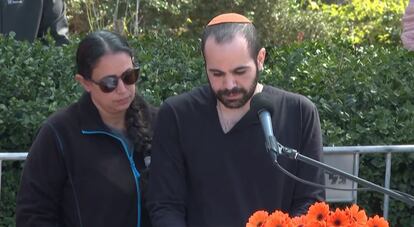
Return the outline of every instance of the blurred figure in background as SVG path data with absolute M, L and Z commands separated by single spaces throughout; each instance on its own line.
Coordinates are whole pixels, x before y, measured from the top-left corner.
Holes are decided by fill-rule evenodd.
M 18 40 L 25 40 L 32 42 L 37 38 L 43 38 L 49 31 L 55 40 L 57 45 L 60 45 L 69 43 L 68 36 L 68 23 L 65 14 L 65 5 L 64 0 L 0 0 L 0 33 L 7 35 L 11 32 L 16 32 L 15 39 Z
M 401 37 L 402 42 L 405 48 L 411 51 L 414 51 L 414 0 L 410 0 L 405 12 L 405 13 L 402 19 L 402 28 L 403 26 Z

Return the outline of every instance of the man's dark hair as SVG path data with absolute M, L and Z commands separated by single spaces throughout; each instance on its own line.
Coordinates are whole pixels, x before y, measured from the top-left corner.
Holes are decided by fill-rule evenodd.
M 205 45 L 207 40 L 210 36 L 214 37 L 217 43 L 223 43 L 232 41 L 236 35 L 240 35 L 246 39 L 250 54 L 253 59 L 256 59 L 257 56 L 261 48 L 262 48 L 257 31 L 254 25 L 250 23 L 221 23 L 223 24 L 218 24 L 205 27 L 202 37 L 202 42 L 201 44 L 202 52 L 205 59 Z

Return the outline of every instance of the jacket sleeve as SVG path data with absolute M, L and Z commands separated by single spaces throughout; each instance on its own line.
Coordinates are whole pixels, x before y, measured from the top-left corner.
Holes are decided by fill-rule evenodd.
M 55 40 L 57 45 L 67 44 L 69 43 L 68 36 L 68 24 L 65 13 L 65 5 L 64 0 L 44 0 L 43 11 L 42 19 L 40 23 L 38 35 L 39 37 L 43 37 L 47 33 L 49 28 L 51 34 Z
M 318 161 L 322 161 L 322 152 L 323 148 L 322 143 L 322 139 L 319 115 L 316 106 L 307 99 L 301 104 L 301 143 L 298 151 L 303 155 Z M 322 188 L 303 184 L 299 182 L 296 182 L 294 192 L 293 201 L 291 207 L 291 213 L 294 215 L 298 215 L 305 214 L 310 206 L 317 201 L 323 201 L 325 198 L 325 190 Z M 323 170 L 300 161 L 298 161 L 297 176 L 308 181 L 319 184 L 324 185 L 324 177 Z
M 147 206 L 150 213 L 151 221 L 154 227 L 185 227 L 185 212 L 186 208 L 185 204 L 186 192 L 186 179 L 184 167 L 185 163 L 180 148 L 179 135 L 179 131 L 173 110 L 165 102 L 158 113 L 157 122 L 155 128 L 153 140 L 152 152 L 149 181 Z
M 66 174 L 65 165 L 62 157 L 60 145 L 54 132 L 50 125 L 45 124 L 40 130 L 29 151 L 28 157 L 25 162 L 20 184 L 19 192 L 17 196 L 16 215 L 16 227 L 35 226 L 60 226 L 61 219 L 59 215 L 61 205 L 61 201 L 64 183 L 66 182 Z

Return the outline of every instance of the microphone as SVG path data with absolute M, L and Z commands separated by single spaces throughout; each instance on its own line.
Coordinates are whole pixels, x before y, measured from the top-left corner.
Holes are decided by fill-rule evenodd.
M 271 115 L 273 112 L 272 104 L 269 97 L 267 97 L 265 93 L 261 92 L 254 95 L 251 100 L 250 105 L 250 109 L 253 111 L 257 111 L 258 116 L 262 126 L 266 141 L 266 148 L 271 154 L 275 162 L 278 154 L 279 155 L 281 151 L 279 149 L 278 143 L 274 135 L 271 118 Z
M 284 155 L 294 160 L 298 160 L 305 163 L 313 166 L 345 177 L 360 184 L 368 187 L 372 190 L 386 194 L 409 205 L 410 207 L 414 206 L 414 197 L 408 194 L 394 191 L 375 184 L 371 182 L 358 177 L 326 164 L 303 155 L 298 152 L 294 149 L 286 147 L 278 143 L 274 135 L 271 118 L 273 111 L 272 103 L 269 94 L 261 92 L 253 96 L 250 102 L 250 109 L 253 111 L 257 111 L 263 130 L 266 140 L 266 147 L 268 151 L 272 156 L 278 168 L 290 177 L 303 183 L 318 187 L 328 188 L 328 187 L 310 182 L 297 177 L 293 174 L 281 167 L 277 161 L 277 155 Z M 336 188 L 330 188 L 332 189 L 341 190 Z

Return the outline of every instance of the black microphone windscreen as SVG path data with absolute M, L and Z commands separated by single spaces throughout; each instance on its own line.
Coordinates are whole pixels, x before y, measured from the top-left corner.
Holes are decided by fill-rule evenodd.
M 250 109 L 253 111 L 257 112 L 265 110 L 272 114 L 273 110 L 273 106 L 271 100 L 270 95 L 266 93 L 262 92 L 255 94 L 252 98 L 250 104 Z

